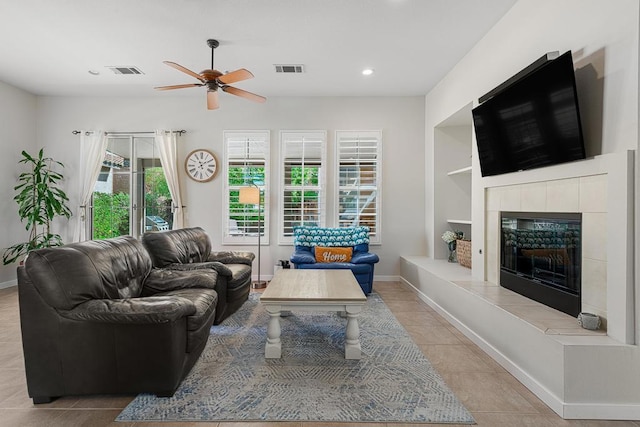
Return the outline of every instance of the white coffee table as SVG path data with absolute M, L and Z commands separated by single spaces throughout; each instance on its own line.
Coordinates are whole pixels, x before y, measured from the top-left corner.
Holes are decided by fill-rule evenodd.
M 267 341 L 265 347 L 265 358 L 281 358 L 281 334 L 280 319 L 282 311 L 328 311 L 345 312 L 347 319 L 345 339 L 345 359 L 361 359 L 361 351 L 359 333 L 358 316 L 367 300 L 361 288 L 350 270 L 283 269 L 277 272 L 260 298 L 260 303 L 264 305 L 270 317 L 267 329 Z

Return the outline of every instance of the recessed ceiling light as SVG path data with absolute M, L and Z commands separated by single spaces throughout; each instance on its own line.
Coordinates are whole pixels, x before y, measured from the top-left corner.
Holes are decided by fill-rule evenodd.
M 100 71 L 96 70 L 88 70 L 88 73 L 92 75 L 96 76 L 100 74 Z
M 366 76 L 372 75 L 374 71 L 373 69 L 367 68 L 362 71 L 362 74 Z

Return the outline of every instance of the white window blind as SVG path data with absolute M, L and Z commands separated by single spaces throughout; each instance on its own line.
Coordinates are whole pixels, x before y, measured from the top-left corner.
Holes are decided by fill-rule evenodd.
M 280 206 L 281 214 L 279 239 L 281 244 L 293 243 L 293 228 L 298 225 L 325 226 L 326 188 L 326 177 L 324 172 L 326 159 L 326 131 L 281 131 L 280 136 L 280 183 L 281 187 L 280 196 Z
M 337 208 L 338 227 L 348 227 L 361 225 L 370 227 L 370 243 L 380 243 L 381 177 L 382 131 L 337 131 L 336 135 L 338 199 Z
M 261 228 L 261 244 L 269 244 L 269 189 L 265 184 L 269 182 L 269 154 L 270 136 L 269 131 L 224 131 L 224 138 L 225 188 L 224 195 L 223 244 L 257 244 L 258 228 L 258 215 L 260 215 Z M 239 191 L 241 187 L 249 186 L 253 184 L 258 185 L 262 195 L 262 206 L 252 205 L 244 205 L 239 203 Z

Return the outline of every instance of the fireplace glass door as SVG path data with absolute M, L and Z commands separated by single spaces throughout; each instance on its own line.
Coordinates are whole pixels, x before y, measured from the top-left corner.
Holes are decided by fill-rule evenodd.
M 566 312 L 566 310 L 554 306 L 553 300 L 560 300 L 573 296 L 571 315 L 579 309 L 581 282 L 581 213 L 542 213 L 502 212 L 501 217 L 502 228 L 501 245 L 501 285 L 529 297 Z M 577 296 L 577 306 L 575 301 Z

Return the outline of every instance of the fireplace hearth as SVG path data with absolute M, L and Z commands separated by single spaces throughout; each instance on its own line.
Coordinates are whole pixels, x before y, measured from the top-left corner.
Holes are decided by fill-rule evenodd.
M 549 213 L 519 212 L 501 212 L 501 234 L 500 285 L 536 301 L 573 316 L 577 316 L 581 310 L 581 213 Z

